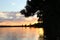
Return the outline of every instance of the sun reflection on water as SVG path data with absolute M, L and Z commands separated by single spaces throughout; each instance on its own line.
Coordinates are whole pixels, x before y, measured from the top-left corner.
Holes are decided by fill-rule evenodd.
M 15 35 L 16 37 L 16 39 L 25 40 L 23 39 L 29 40 L 27 39 L 34 40 L 38 40 L 38 38 L 40 35 L 44 36 L 44 32 L 43 28 L 38 28 L 30 27 L 32 28 L 28 27 L 7 27 L 5 28 L 0 28 L 0 40 L 5 39 L 3 40 L 7 40 L 8 36 L 12 37 L 13 36 Z

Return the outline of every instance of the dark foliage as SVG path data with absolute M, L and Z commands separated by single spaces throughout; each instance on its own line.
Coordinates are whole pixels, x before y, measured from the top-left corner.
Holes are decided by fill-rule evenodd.
M 39 21 L 40 17 L 44 22 L 45 23 L 40 24 L 42 23 L 35 24 L 36 28 L 38 25 L 38 28 L 42 26 L 43 28 L 44 26 L 45 36 L 47 34 L 48 36 L 47 32 L 50 33 L 48 31 L 50 30 L 46 30 L 49 28 L 46 26 L 47 22 L 48 17 L 47 19 L 48 8 L 48 4 L 47 0 L 30 0 L 32 1 L 27 0 L 27 5 L 24 7 L 26 8 L 20 11 L 21 13 L 22 14 L 26 17 L 33 16 L 37 10 L 40 10 L 40 13 L 37 13 L 37 17 L 39 17 L 39 19 L 36 21 Z M 40 14 L 43 14 L 43 16 L 40 16 Z
M 35 12 L 36 12 L 37 10 L 43 10 L 43 11 L 46 11 L 47 10 L 47 1 L 46 0 L 45 1 L 44 0 L 31 0 L 31 1 L 27 0 L 27 5 L 25 6 L 25 9 L 24 9 L 20 11 L 23 14 L 25 15 L 25 17 L 33 16 Z M 26 9 L 26 10 L 25 10 Z M 27 11 L 27 12 L 26 12 Z
M 60 38 L 60 30 L 59 32 L 60 28 L 60 22 L 59 24 L 60 20 L 59 18 L 60 16 L 60 4 L 59 6 L 60 2 L 59 0 L 54 1 L 56 0 L 33 0 L 29 1 L 27 0 L 27 4 L 25 8 L 26 8 L 27 12 L 28 13 L 23 13 L 23 14 L 28 17 L 32 15 L 31 14 L 32 12 L 33 16 L 36 11 L 37 10 L 41 10 L 39 11 L 43 10 L 44 11 L 39 13 L 38 12 L 37 17 L 41 18 L 42 17 L 38 15 L 40 14 L 43 14 L 44 26 L 44 30 L 47 37 L 47 40 L 58 40 L 56 39 Z M 48 3 L 49 5 L 49 9 L 48 8 Z M 48 9 L 49 11 L 48 13 Z M 22 12 L 21 11 L 21 13 L 22 13 Z M 28 15 L 29 16 L 27 16 L 27 15 Z

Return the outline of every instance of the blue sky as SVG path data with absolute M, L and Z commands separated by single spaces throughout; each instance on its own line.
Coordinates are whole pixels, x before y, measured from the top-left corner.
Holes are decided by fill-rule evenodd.
M 19 11 L 25 7 L 26 3 L 27 0 L 0 0 L 0 12 L 9 12 L 13 11 L 14 12 Z

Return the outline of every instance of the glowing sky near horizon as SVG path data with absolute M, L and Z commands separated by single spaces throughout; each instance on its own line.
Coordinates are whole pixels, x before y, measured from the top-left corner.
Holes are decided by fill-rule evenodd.
M 27 25 L 31 24 L 38 23 L 37 21 L 38 19 L 36 13 L 34 16 L 26 17 L 28 18 L 24 17 L 25 16 L 18 12 L 0 12 L 0 25 L 12 25 L 10 26 L 17 25 Z
M 38 17 L 37 19 L 37 15 L 31 16 L 27 18 L 23 17 L 25 16 L 20 14 L 22 13 L 16 13 L 14 12 L 19 12 L 22 8 L 23 10 L 26 5 L 26 2 L 27 0 L 0 0 L 0 25 L 27 25 L 37 23 Z M 32 0 L 29 0 L 30 1 Z
M 14 12 L 19 11 L 25 7 L 26 5 L 26 1 L 28 0 L 0 0 L 0 12 L 9 12 L 13 11 Z

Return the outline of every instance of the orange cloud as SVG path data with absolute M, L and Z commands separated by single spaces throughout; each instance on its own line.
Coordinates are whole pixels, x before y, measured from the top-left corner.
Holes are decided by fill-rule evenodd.
M 9 21 L 8 20 L 1 22 L 0 25 L 13 25 L 11 26 L 16 25 L 27 25 L 36 23 L 38 22 L 33 20 L 29 21 Z
M 16 13 L 14 15 L 9 17 L 9 15 L 7 15 L 7 13 L 0 13 L 1 15 L 0 17 L 3 17 L 3 19 L 0 21 L 0 25 L 11 25 L 11 26 L 14 26 L 14 25 L 29 25 L 29 24 L 39 23 L 37 21 L 38 20 L 37 15 L 31 16 L 27 18 L 24 17 L 25 16 L 19 13 Z M 15 16 L 15 18 L 13 16 Z M 4 18 L 6 18 L 4 19 Z M 2 20 L 4 20 L 2 21 Z M 5 19 L 6 19 L 6 20 Z

